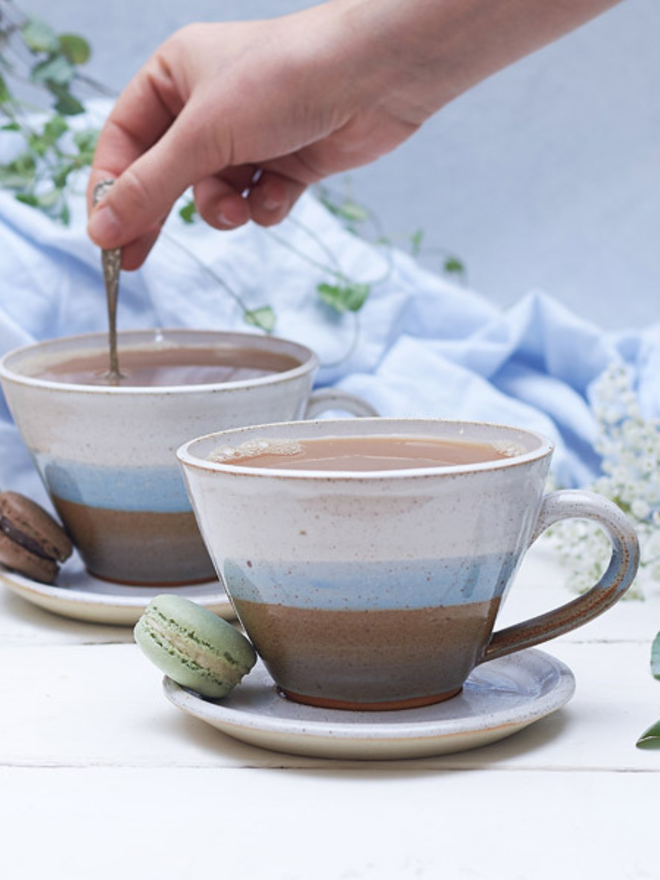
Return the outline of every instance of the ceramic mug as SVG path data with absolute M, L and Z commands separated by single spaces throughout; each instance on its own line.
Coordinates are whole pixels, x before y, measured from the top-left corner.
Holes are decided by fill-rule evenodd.
M 600 495 L 574 490 L 543 493 L 553 448 L 551 442 L 534 432 L 489 424 L 406 419 L 366 418 L 265 425 L 219 433 L 189 441 L 178 450 L 195 513 L 211 556 L 243 626 L 281 692 L 290 699 L 318 706 L 364 710 L 409 708 L 444 700 L 458 693 L 475 665 L 540 643 L 582 625 L 616 602 L 633 581 L 638 563 L 638 544 L 632 525 L 619 508 Z M 589 518 L 603 527 L 611 542 L 611 560 L 605 575 L 586 594 L 549 613 L 494 633 L 495 619 L 529 544 L 553 523 L 570 517 Z M 290 451 L 305 441 L 329 437 L 365 441 L 388 437 L 444 439 L 486 446 L 485 461 L 453 465 L 354 471 L 253 465 L 242 451 L 261 448 Z M 211 462 L 209 455 L 220 449 L 223 460 Z
M 202 433 L 269 420 L 304 418 L 325 409 L 338 409 L 358 415 L 373 415 L 373 408 L 360 399 L 333 389 L 312 393 L 312 382 L 319 363 L 314 353 L 305 346 L 274 337 L 251 334 L 180 329 L 124 332 L 119 335 L 120 366 L 130 350 L 146 357 L 164 350 L 189 351 L 209 348 L 232 352 L 256 351 L 260 359 L 275 359 L 284 368 L 270 374 L 236 381 L 151 387 L 78 384 L 51 378 L 64 365 L 107 352 L 107 335 L 92 334 L 49 340 L 12 351 L 0 360 L 0 379 L 11 413 L 55 506 L 90 574 L 112 582 L 165 587 L 214 580 L 215 572 L 198 531 L 174 451 L 184 440 Z

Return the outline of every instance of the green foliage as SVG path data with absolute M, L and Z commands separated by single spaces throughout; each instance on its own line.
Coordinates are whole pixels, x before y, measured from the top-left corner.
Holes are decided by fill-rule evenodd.
M 264 331 L 270 333 L 274 330 L 276 322 L 276 318 L 274 310 L 269 306 L 264 306 L 253 310 L 244 310 L 243 318 L 247 323 Z
M 636 744 L 638 748 L 647 749 L 656 749 L 660 748 L 660 721 L 659 721 L 647 729 L 639 738 Z
M 412 234 L 410 243 L 411 247 L 411 253 L 415 258 L 421 254 L 423 238 L 424 238 L 424 231 L 420 229 L 416 231 Z
M 71 33 L 58 34 L 47 22 L 35 16 L 21 13 L 11 0 L 0 0 L 0 119 L 5 118 L 0 130 L 17 135 L 17 149 L 13 157 L 0 165 L 0 186 L 13 191 L 17 201 L 39 210 L 55 221 L 66 224 L 70 221 L 68 195 L 79 172 L 91 165 L 99 132 L 91 129 L 78 131 L 69 119 L 86 111 L 79 91 L 81 84 L 91 84 L 99 93 L 107 93 L 103 87 L 81 76 L 79 70 L 91 57 L 91 47 L 84 37 Z M 363 308 L 374 286 L 387 278 L 392 264 L 388 255 L 388 268 L 383 277 L 366 282 L 348 278 L 336 262 L 336 258 L 314 232 L 300 225 L 328 260 L 317 260 L 285 238 L 278 240 L 312 265 L 323 270 L 330 280 L 319 283 L 316 289 L 322 303 L 338 314 L 356 314 Z M 342 222 L 346 230 L 367 239 L 367 227 L 376 229 L 371 241 L 389 255 L 391 243 L 379 228 L 378 221 L 372 212 L 346 192 L 338 198 L 326 187 L 319 187 L 319 198 L 328 210 Z M 270 334 L 275 326 L 275 313 L 269 305 L 250 310 L 224 281 L 204 266 L 241 308 L 246 322 Z M 24 103 L 12 90 L 12 82 L 29 83 L 41 99 L 42 116 L 35 117 L 33 104 Z M 189 200 L 179 210 L 179 217 L 184 224 L 193 224 L 198 216 L 194 200 Z M 464 266 L 454 256 L 445 261 L 444 272 L 464 277 Z M 421 253 L 423 231 L 416 231 L 410 241 L 412 255 Z
M 0 0 L 0 65 L 6 73 L 0 79 L 0 115 L 6 118 L 1 130 L 19 135 L 19 144 L 15 156 L 0 165 L 0 185 L 15 192 L 17 201 L 40 210 L 53 219 L 65 224 L 69 223 L 68 189 L 73 175 L 91 164 L 98 131 L 71 132 L 67 118 L 84 112 L 84 105 L 74 92 L 79 80 L 78 66 L 87 62 L 91 54 L 90 46 L 84 38 L 74 34 L 58 35 L 46 22 L 35 16 L 21 14 L 8 0 Z M 42 113 L 36 116 L 32 103 L 28 104 L 17 97 L 9 83 L 13 81 L 31 84 L 41 99 Z
M 320 283 L 317 287 L 320 299 L 327 305 L 339 313 L 348 311 L 355 312 L 359 311 L 363 306 L 371 290 L 371 285 L 354 282 L 348 282 L 343 284 Z
M 451 256 L 446 259 L 444 263 L 444 273 L 456 275 L 463 280 L 465 279 L 466 272 L 464 264 L 458 258 Z
M 59 36 L 59 51 L 74 65 L 81 65 L 86 63 L 91 56 L 91 48 L 89 44 L 85 39 L 78 35 L 72 34 L 64 34 Z
M 660 748 L 660 720 L 645 730 L 636 743 L 637 747 L 645 749 L 656 749 Z M 655 638 L 652 644 L 650 665 L 651 673 L 656 680 L 660 680 L 660 633 L 658 633 Z
M 197 209 L 194 200 L 189 200 L 179 211 L 179 215 L 185 224 L 192 224 L 197 214 Z
M 651 656 L 651 673 L 656 679 L 660 680 L 660 632 L 656 636 L 652 645 Z
M 29 16 L 20 27 L 20 32 L 27 47 L 34 53 L 46 53 L 50 54 L 59 52 L 59 41 L 53 29 L 45 22 L 34 16 Z

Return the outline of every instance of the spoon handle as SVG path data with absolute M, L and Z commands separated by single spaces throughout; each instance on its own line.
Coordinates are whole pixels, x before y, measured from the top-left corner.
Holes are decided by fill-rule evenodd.
M 117 351 L 117 338 L 116 319 L 121 257 L 121 248 L 103 250 L 101 255 L 107 302 L 109 329 L 109 353 L 110 361 L 109 378 L 118 383 L 120 376 Z M 113 180 L 104 180 L 96 185 L 93 192 L 93 202 L 96 206 L 105 196 L 112 185 Z
M 121 249 L 102 250 L 102 266 L 106 291 L 109 328 L 109 346 L 110 372 L 112 376 L 120 376 L 117 351 L 117 306 L 121 257 Z

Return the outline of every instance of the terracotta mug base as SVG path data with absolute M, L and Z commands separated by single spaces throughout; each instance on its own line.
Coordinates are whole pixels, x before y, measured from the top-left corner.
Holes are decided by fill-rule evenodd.
M 431 705 L 451 699 L 462 691 L 462 686 L 443 693 L 416 698 L 376 702 L 359 702 L 308 696 L 296 693 L 277 686 L 277 692 L 285 699 L 295 702 L 320 708 L 356 711 L 385 711 L 413 709 Z
M 213 582 L 215 577 L 213 573 L 206 577 L 187 580 L 162 582 L 162 581 L 141 580 L 137 579 L 133 580 L 127 580 L 116 578 L 111 578 L 94 571 L 90 568 L 86 568 L 87 573 L 92 577 L 103 582 L 120 586 L 143 588 L 156 588 L 165 590 L 200 585 Z

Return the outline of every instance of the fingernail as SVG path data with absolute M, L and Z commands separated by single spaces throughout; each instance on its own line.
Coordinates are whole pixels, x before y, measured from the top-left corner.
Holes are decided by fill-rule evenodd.
M 120 237 L 120 223 L 114 212 L 110 206 L 100 203 L 90 216 L 87 229 L 89 235 L 95 243 L 103 247 L 115 247 Z
M 235 221 L 229 218 L 223 211 L 219 211 L 217 215 L 218 222 L 222 225 L 230 227 L 234 227 L 238 225 Z
M 277 210 L 281 208 L 283 203 L 282 200 L 265 196 L 262 202 L 262 206 L 265 210 L 269 211 L 273 211 Z

